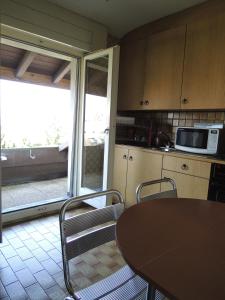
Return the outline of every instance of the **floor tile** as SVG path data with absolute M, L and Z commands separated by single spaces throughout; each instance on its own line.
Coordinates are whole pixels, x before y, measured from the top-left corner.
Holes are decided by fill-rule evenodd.
M 48 260 L 50 258 L 46 252 L 41 248 L 37 248 L 39 249 L 32 250 L 33 255 L 37 258 L 39 262 L 46 260 Z
M 17 235 L 20 239 L 22 241 L 29 239 L 31 237 L 30 234 L 28 234 L 24 229 L 23 231 L 19 231 L 16 233 Z
M 48 251 L 54 249 L 54 247 L 48 240 L 44 240 L 39 242 L 38 243 L 43 250 Z
M 0 299 L 5 298 L 3 297 L 7 297 L 7 294 L 5 288 L 1 282 L 0 280 Z
M 32 238 L 37 242 L 44 240 L 43 234 L 42 236 L 38 231 L 32 233 Z
M 62 255 L 60 251 L 56 249 L 52 249 L 54 250 L 51 250 L 47 252 L 50 257 L 57 263 L 60 263 L 62 260 Z
M 3 255 L 3 254 L 0 253 L 0 269 L 4 268 L 8 266 L 8 262 L 7 261 Z
M 13 246 L 14 249 L 20 248 L 24 246 L 24 244 L 21 240 L 20 238 L 16 237 L 15 238 L 9 239 L 9 244 L 10 242 L 11 246 Z
M 19 256 L 15 256 L 13 257 L 9 259 L 8 258 L 8 262 L 14 272 L 18 271 L 25 268 L 26 266 Z
M 57 283 L 60 287 L 62 289 L 65 291 L 66 291 L 66 288 L 64 280 L 64 274 L 62 270 L 61 272 L 59 272 L 55 274 L 52 275 L 52 276 Z
M 15 273 L 17 277 L 21 283 L 24 287 L 27 287 L 37 282 L 36 281 L 36 280 L 28 268 L 27 268 L 20 270 Z
M 5 231 L 4 229 L 4 234 L 7 238 L 8 240 L 14 238 L 16 238 L 16 235 L 14 231 L 10 229 L 6 229 Z
M 47 289 L 57 284 L 56 283 L 55 281 L 49 274 L 46 270 L 42 270 L 42 271 L 35 273 L 34 276 L 38 282 L 42 287 L 43 289 Z
M 23 242 L 28 249 L 31 250 L 38 249 L 39 247 L 38 243 L 32 239 L 26 239 L 28 240 L 24 240 Z
M 22 260 L 26 260 L 33 257 L 33 256 L 29 249 L 26 248 L 28 247 L 21 247 L 23 248 L 16 249 L 16 250 L 18 254 Z
M 18 281 L 15 282 L 10 284 L 6 286 L 6 290 L 10 298 L 10 299 L 15 300 L 24 300 L 29 299 L 29 298 L 25 290 L 22 286 L 20 282 Z
M 61 300 L 65 298 L 68 294 L 63 291 L 58 285 L 56 285 L 50 288 L 45 290 L 45 291 L 48 295 L 50 299 L 55 300 Z
M 6 267 L 6 268 L 0 270 L 0 278 L 4 286 L 5 286 L 14 282 L 18 280 L 17 279 L 14 273 L 10 267 Z
M 6 246 L 9 246 L 10 245 L 9 240 L 6 238 L 7 237 L 3 235 L 2 238 L 2 243 L 0 243 L 0 249 Z
M 45 292 L 41 287 L 39 284 L 35 284 L 33 285 L 32 285 L 26 288 L 26 291 L 29 296 L 31 300 L 49 300 L 49 298 Z
M 61 271 L 60 267 L 51 259 L 47 260 L 42 262 L 41 263 L 46 270 L 47 270 L 50 275 L 56 274 L 57 273 Z
M 45 217 L 16 225 L 4 229 L 5 243 L 0 248 L 0 283 L 2 279 L 2 295 L 1 300 L 10 300 L 8 298 L 6 287 L 13 289 L 11 295 L 13 299 L 20 299 L 21 296 L 30 299 L 44 300 L 47 299 L 63 299 L 67 293 L 64 280 L 59 229 L 58 215 Z M 118 253 L 114 243 L 108 243 L 106 246 L 95 249 L 76 258 L 71 261 L 71 276 L 77 290 L 91 284 L 118 269 L 123 261 Z M 84 212 L 91 209 L 85 207 L 81 209 L 76 209 L 76 214 Z M 14 297 L 14 292 L 17 288 L 19 292 L 17 298 Z
M 15 250 L 12 246 L 8 245 L 10 246 L 7 246 L 0 249 L 2 250 L 0 250 L 6 259 L 10 258 L 17 255 L 16 251 Z
M 47 232 L 49 233 L 44 234 L 45 239 L 46 239 L 51 242 L 57 242 L 59 239 L 59 237 L 58 237 L 52 233 L 51 232 Z
M 35 257 L 31 257 L 33 258 L 30 258 L 24 261 L 27 267 L 31 272 L 33 274 L 42 270 L 43 270 L 43 267 Z

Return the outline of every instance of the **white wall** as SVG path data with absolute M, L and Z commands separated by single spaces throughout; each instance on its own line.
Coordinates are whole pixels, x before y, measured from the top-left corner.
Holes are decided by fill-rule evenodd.
M 5 35 L 10 35 L 14 37 L 24 37 L 23 39 L 27 39 L 23 31 L 32 33 L 38 36 L 29 37 L 31 38 L 35 44 L 45 43 L 45 39 L 40 40 L 40 37 L 44 37 L 53 41 L 57 41 L 61 43 L 66 44 L 84 51 L 91 51 L 106 48 L 107 32 L 106 28 L 102 25 L 88 19 L 68 10 L 64 9 L 45 0 L 0 0 L 1 25 L 1 33 Z M 13 28 L 16 28 L 20 30 L 16 32 Z

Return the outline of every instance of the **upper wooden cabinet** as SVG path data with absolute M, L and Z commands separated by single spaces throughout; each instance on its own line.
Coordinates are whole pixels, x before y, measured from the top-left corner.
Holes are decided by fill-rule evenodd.
M 182 26 L 177 28 L 173 28 L 150 36 L 147 49 L 147 58 L 145 70 L 144 100 L 149 102 L 148 109 L 180 109 L 182 78 L 184 57 L 186 26 Z
M 225 108 L 225 14 L 212 18 L 208 18 L 204 21 L 188 24 L 187 31 L 186 45 L 182 93 L 182 99 L 186 99 L 180 108 L 187 109 L 214 109 Z
M 181 25 L 150 35 L 147 41 L 147 47 L 145 47 L 145 41 L 141 40 L 121 46 L 121 61 L 119 85 L 119 109 L 126 110 L 149 109 L 147 110 L 182 109 L 186 110 L 197 109 L 225 109 L 225 12 L 218 12 L 212 16 L 199 21 L 193 20 L 188 20 L 185 25 Z
M 141 102 L 143 98 L 144 78 L 145 56 L 146 58 L 146 40 L 138 40 L 128 44 L 121 46 L 120 61 L 119 83 L 118 94 L 118 110 L 137 110 L 142 109 Z

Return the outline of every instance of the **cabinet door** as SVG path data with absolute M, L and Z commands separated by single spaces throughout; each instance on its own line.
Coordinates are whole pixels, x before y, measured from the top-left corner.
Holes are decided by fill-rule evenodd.
M 159 179 L 161 178 L 162 160 L 162 155 L 149 153 L 142 150 L 129 150 L 128 167 L 127 177 L 126 198 L 126 207 L 136 204 L 136 200 L 135 195 L 137 186 L 142 182 L 150 180 Z M 145 189 L 144 195 L 156 193 L 160 191 L 160 185 L 154 185 Z
M 152 35 L 148 41 L 147 56 L 144 91 L 144 100 L 149 102 L 148 109 L 180 109 L 182 78 L 184 56 L 185 42 L 186 26 L 171 29 Z
M 206 20 L 188 25 L 187 30 L 187 37 L 185 58 L 183 79 L 182 98 L 183 99 L 182 109 L 208 109 L 225 108 L 225 14 L 222 15 L 215 18 L 207 18 Z
M 163 170 L 162 173 L 162 177 L 168 177 L 174 179 L 177 187 L 178 197 L 189 198 L 203 199 L 207 200 L 208 190 L 209 180 L 202 178 L 179 173 L 171 171 Z M 170 188 L 168 187 L 170 186 L 166 186 L 166 184 L 162 184 L 161 189 L 163 191 Z
M 120 59 L 119 84 L 118 89 L 118 110 L 137 110 L 142 108 L 140 103 L 143 99 L 144 77 L 145 56 L 146 46 L 146 40 L 138 40 L 133 43 L 125 44 L 121 44 Z
M 125 199 L 126 181 L 127 171 L 128 153 L 128 149 L 127 149 L 124 147 L 115 146 L 114 158 L 114 162 L 113 181 L 113 188 L 120 191 L 121 192 L 124 199 Z

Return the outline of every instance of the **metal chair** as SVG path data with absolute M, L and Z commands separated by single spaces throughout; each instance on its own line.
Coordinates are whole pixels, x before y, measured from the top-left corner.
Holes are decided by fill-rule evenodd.
M 163 177 L 165 178 L 149 181 L 147 181 L 140 184 L 139 185 L 136 190 L 136 197 L 137 203 L 139 203 L 155 199 L 166 198 L 177 198 L 177 190 L 176 185 L 174 180 L 169 178 Z M 160 184 L 163 183 L 167 183 L 171 184 L 172 188 L 172 189 L 154 194 L 149 195 L 142 197 L 141 196 L 141 195 L 143 188 L 154 184 Z
M 139 185 L 136 190 L 136 196 L 137 204 L 151 200 L 155 199 L 166 198 L 177 198 L 177 191 L 175 181 L 172 179 L 164 177 L 165 178 L 149 181 L 147 181 L 140 184 Z M 173 189 L 165 191 L 141 197 L 142 190 L 146 187 L 155 184 L 159 184 L 163 183 L 170 183 Z M 149 287 L 149 292 L 148 299 L 163 300 L 167 298 L 161 293 L 153 287 Z
M 72 284 L 69 263 L 70 260 L 92 249 L 115 239 L 115 228 L 117 220 L 124 210 L 124 203 L 120 192 L 114 190 L 110 190 L 106 191 L 69 199 L 64 203 L 60 211 L 59 219 L 60 223 L 60 229 L 62 249 L 64 276 L 66 287 L 70 295 L 70 296 L 65 299 L 94 300 L 100 299 L 109 300 L 120 300 L 131 299 L 142 300 L 146 299 L 148 290 L 148 285 L 142 278 L 138 276 L 126 265 L 111 275 L 77 292 L 75 292 Z M 100 196 L 110 197 L 115 196 L 119 199 L 119 203 L 90 211 L 82 214 L 67 218 L 66 213 L 71 205 L 80 203 L 84 200 L 91 199 Z

